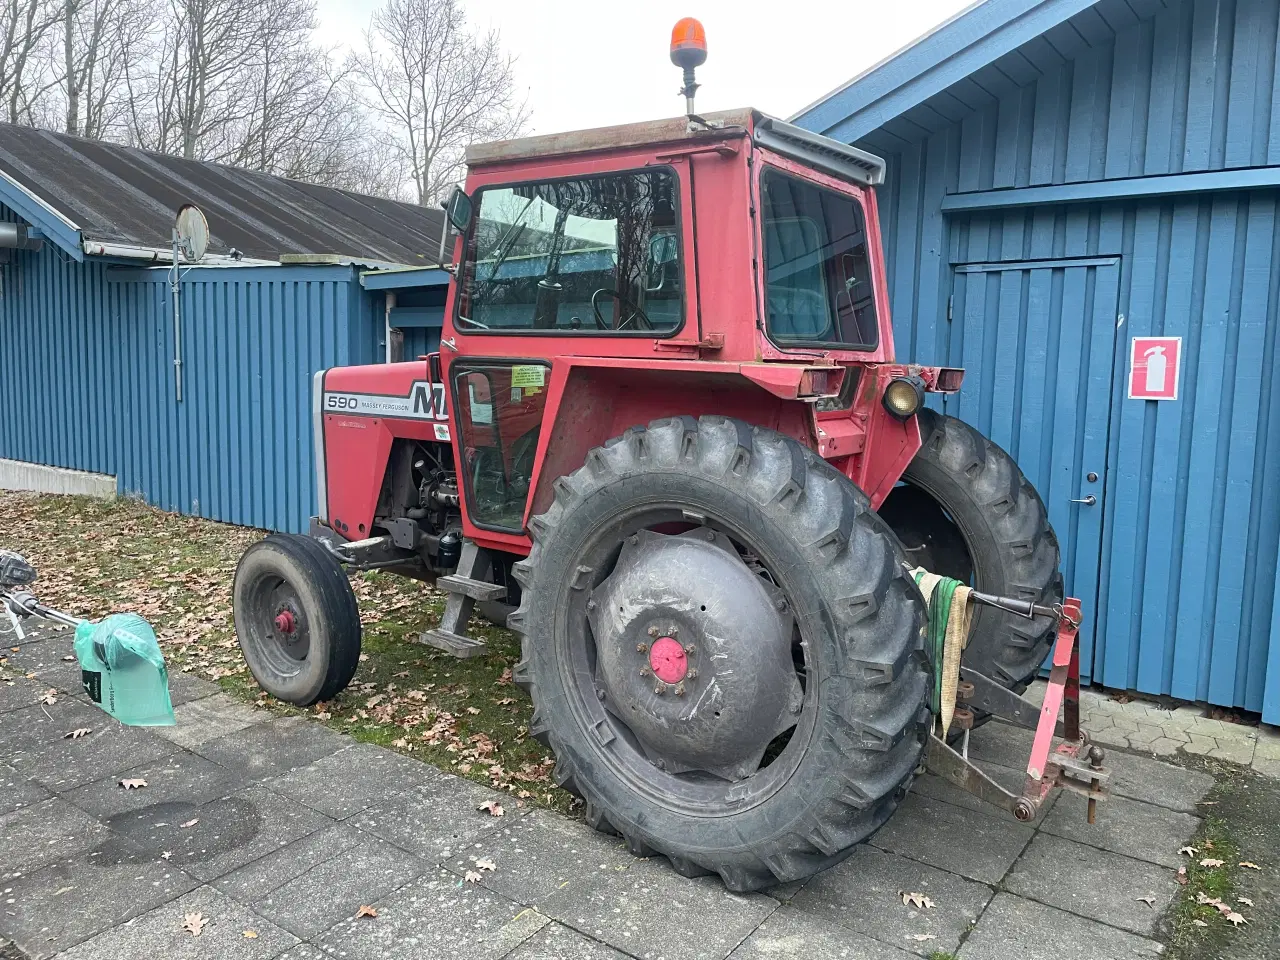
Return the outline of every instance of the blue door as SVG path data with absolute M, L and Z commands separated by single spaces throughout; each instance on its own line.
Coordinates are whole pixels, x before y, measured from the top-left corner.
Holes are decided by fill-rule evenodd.
M 944 399 L 943 412 L 969 422 L 1011 454 L 1043 498 L 1060 541 L 1067 593 L 1082 600 L 1085 617 L 1081 635 L 1082 673 L 1091 675 L 1102 542 L 1107 445 L 1118 316 L 1120 257 L 1069 260 L 964 264 L 954 267 L 949 362 L 967 369 L 961 393 Z

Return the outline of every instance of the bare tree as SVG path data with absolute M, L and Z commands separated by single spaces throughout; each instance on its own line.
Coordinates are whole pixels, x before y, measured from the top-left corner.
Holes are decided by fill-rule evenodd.
M 401 160 L 412 179 L 417 202 L 427 204 L 442 197 L 447 188 L 461 178 L 465 147 L 472 142 L 516 136 L 524 128 L 529 116 L 527 104 L 516 92 L 512 57 L 503 53 L 498 32 L 472 32 L 457 0 L 388 0 L 386 7 L 374 15 L 363 50 L 353 58 L 354 68 L 361 79 L 367 104 L 388 127 Z
M 11 123 L 30 122 L 32 109 L 44 87 L 37 73 L 39 53 L 47 34 L 58 21 L 60 14 L 58 4 L 52 0 L 0 0 L 0 101 L 4 106 L 4 118 Z
M 153 4 L 150 0 L 63 0 L 62 27 L 62 59 L 58 82 L 65 109 L 64 131 L 94 139 L 106 138 L 123 118 L 127 108 L 126 75 L 131 65 L 146 56 Z

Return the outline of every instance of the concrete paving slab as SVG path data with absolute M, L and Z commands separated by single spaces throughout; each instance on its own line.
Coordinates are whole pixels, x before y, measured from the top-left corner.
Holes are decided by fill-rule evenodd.
M 924 953 L 955 950 L 993 895 L 987 886 L 864 844 L 842 863 L 812 878 L 792 900 L 790 905 L 805 917 L 817 917 L 900 948 Z M 929 909 L 904 906 L 900 891 L 925 893 L 935 904 Z
M 110 834 L 107 828 L 63 799 L 54 797 L 0 817 L 0 882 L 45 864 L 70 857 L 93 847 Z
M 996 720 L 992 720 L 973 730 L 970 736 L 969 754 L 972 760 L 996 764 L 1013 770 L 1025 770 L 1029 759 L 1034 738 L 1034 731 Z
M 730 960 L 873 960 L 912 960 L 914 955 L 868 937 L 851 932 L 846 928 L 816 920 L 791 907 L 782 907 L 771 915 L 730 954 Z M 662 956 L 661 952 L 655 952 L 653 956 Z
M 508 955 L 504 960 L 627 960 L 628 956 L 598 941 L 588 938 L 566 926 L 555 922 L 548 922 Z
M 1177 852 L 1201 825 L 1198 817 L 1119 796 L 1113 796 L 1101 804 L 1095 824 L 1089 825 L 1087 821 L 1087 800 L 1077 794 L 1064 792 L 1054 810 L 1043 824 L 1043 832 L 1175 869 L 1187 862 Z
M 1164 950 L 1161 944 L 1042 904 L 1006 893 L 999 893 L 995 898 L 958 954 L 959 960 L 1122 960 L 1160 956 Z
M 0 715 L 12 711 L 36 706 L 49 686 L 22 676 L 0 681 Z
M 43 960 L 112 927 L 184 894 L 198 885 L 195 880 L 168 864 L 139 864 L 102 865 L 94 863 L 91 854 L 53 863 L 0 885 L 0 941 L 7 936 L 32 960 Z
M 479 804 L 491 799 L 504 799 L 498 794 L 470 781 L 450 775 L 443 775 L 427 785 L 390 799 L 358 814 L 348 821 L 351 825 L 397 845 L 434 864 L 442 863 L 456 854 L 461 854 L 481 836 L 519 818 L 524 812 L 504 800 L 505 817 L 496 818 L 478 808 Z
M 298 717 L 285 717 L 253 725 L 193 747 L 194 751 L 229 768 L 236 770 L 248 779 L 263 780 L 279 776 L 350 746 L 351 740 L 320 724 Z
M 171 704 L 176 707 L 221 693 L 221 688 L 215 683 L 200 678 L 191 673 L 179 671 L 170 671 L 169 676 L 169 685 Z
M 0 815 L 8 814 L 48 798 L 51 794 L 6 764 L 0 763 Z
M 273 718 L 267 711 L 254 709 L 221 693 L 214 694 L 175 705 L 176 725 L 167 727 L 156 728 L 155 732 L 169 741 L 192 751 L 203 744 L 236 732 L 257 723 L 265 722 Z
M 1205 797 L 1215 781 L 1207 773 L 1191 770 L 1146 757 L 1109 751 L 1105 763 L 1112 771 L 1111 788 L 1114 794 L 1187 813 L 1204 812 L 1195 802 Z
M 344 825 L 332 825 L 298 839 L 213 880 L 214 886 L 241 902 L 252 906 L 280 887 L 360 843 L 365 838 L 356 831 Z
M 439 770 L 420 761 L 370 744 L 358 743 L 264 783 L 269 789 L 290 797 L 335 819 L 345 819 L 370 807 L 438 780 L 443 776 Z
M 64 661 L 37 671 L 39 681 L 47 686 L 56 688 L 62 695 L 85 702 L 91 702 L 83 685 L 82 670 L 78 662 L 68 662 Z
M 35 721 L 24 739 L 12 746 L 4 760 L 17 771 L 55 793 L 70 791 L 92 782 L 117 777 L 126 771 L 174 753 L 175 746 L 151 734 L 144 728 L 126 727 L 99 710 L 68 701 L 62 701 L 50 707 L 42 707 L 30 716 Z M 80 727 L 87 727 L 93 732 L 78 739 L 66 739 L 64 735 Z M 30 711 L 18 711 L 5 716 L 15 719 Z M 43 713 L 46 708 L 53 720 L 45 720 Z
M 168 803 L 183 804 L 192 810 L 212 800 L 230 795 L 245 786 L 243 779 L 235 772 L 202 757 L 183 751 L 178 752 L 130 768 L 110 777 L 67 792 L 66 798 L 81 809 L 96 816 L 106 818 L 130 811 Z M 147 786 L 141 789 L 123 789 L 118 782 L 123 778 L 146 780 Z
M 371 904 L 426 872 L 430 867 L 417 858 L 388 844 L 368 837 L 284 884 L 252 905 L 256 912 L 303 939 L 310 939 L 345 918 L 353 917 L 362 904 Z
M 453 859 L 446 865 L 459 876 L 475 868 L 474 858 L 488 858 L 497 868 L 482 875 L 482 884 L 513 900 L 533 906 L 541 913 L 624 952 L 664 957 L 668 960 L 725 956 L 778 906 L 777 901 L 759 894 L 742 896 L 728 892 L 718 878 L 685 879 L 677 875 L 663 858 L 634 859 L 617 839 L 598 834 L 584 824 L 547 813 L 537 812 L 480 837 L 478 852 Z
M 480 885 L 467 883 L 445 870 L 438 869 L 389 895 L 369 903 L 378 910 L 377 918 L 355 918 L 349 915 L 317 941 L 323 950 L 347 960 L 397 960 L 407 956 L 420 960 L 494 960 L 503 957 L 547 924 L 549 919 Z
M 41 703 L 4 714 L 0 727 L 0 751 L 6 752 L 57 740 L 70 730 L 87 727 L 97 730 L 119 723 L 99 709 L 86 703 L 58 696 L 54 704 Z M 51 688 L 41 685 L 42 694 Z
M 278 960 L 333 960 L 332 955 L 323 952 L 309 943 L 302 942 L 279 956 Z
M 1145 936 L 1154 934 L 1157 921 L 1178 890 L 1173 870 L 1041 833 L 1018 862 L 1004 883 L 1007 891 Z M 1153 897 L 1153 904 L 1140 901 L 1138 897 Z
M 266 960 L 299 943 L 298 939 L 208 886 L 202 886 L 176 900 L 157 907 L 127 923 L 103 932 L 60 955 L 59 960 L 122 960 L 129 958 L 154 958 L 158 960 Z M 208 921 L 198 938 L 183 927 L 185 915 L 197 913 Z
M 984 883 L 999 883 L 1031 838 L 1034 829 L 1011 819 L 1002 820 L 930 798 L 909 794 L 894 816 L 869 841 L 879 848 Z

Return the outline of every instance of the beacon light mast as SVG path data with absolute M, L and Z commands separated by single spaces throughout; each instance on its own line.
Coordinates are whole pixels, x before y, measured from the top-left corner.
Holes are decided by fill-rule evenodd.
M 678 21 L 671 32 L 670 57 L 674 65 L 682 68 L 684 85 L 679 93 L 686 98 L 686 112 L 690 121 L 706 125 L 704 121 L 696 114 L 694 97 L 698 86 L 695 80 L 695 68 L 705 63 L 707 56 L 707 43 L 703 25 L 695 18 L 687 17 Z

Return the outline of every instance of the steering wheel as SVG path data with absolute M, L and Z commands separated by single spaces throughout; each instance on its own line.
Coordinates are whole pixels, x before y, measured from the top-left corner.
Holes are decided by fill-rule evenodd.
M 617 291 L 601 287 L 593 293 L 590 301 L 596 322 L 602 331 L 611 328 L 604 320 L 599 305 L 599 299 L 602 294 L 614 298 L 621 304 L 631 309 L 632 314 L 616 325 L 616 330 L 621 330 L 634 320 L 642 321 L 643 325 L 637 329 L 653 330 L 653 325 L 643 310 L 626 296 Z

